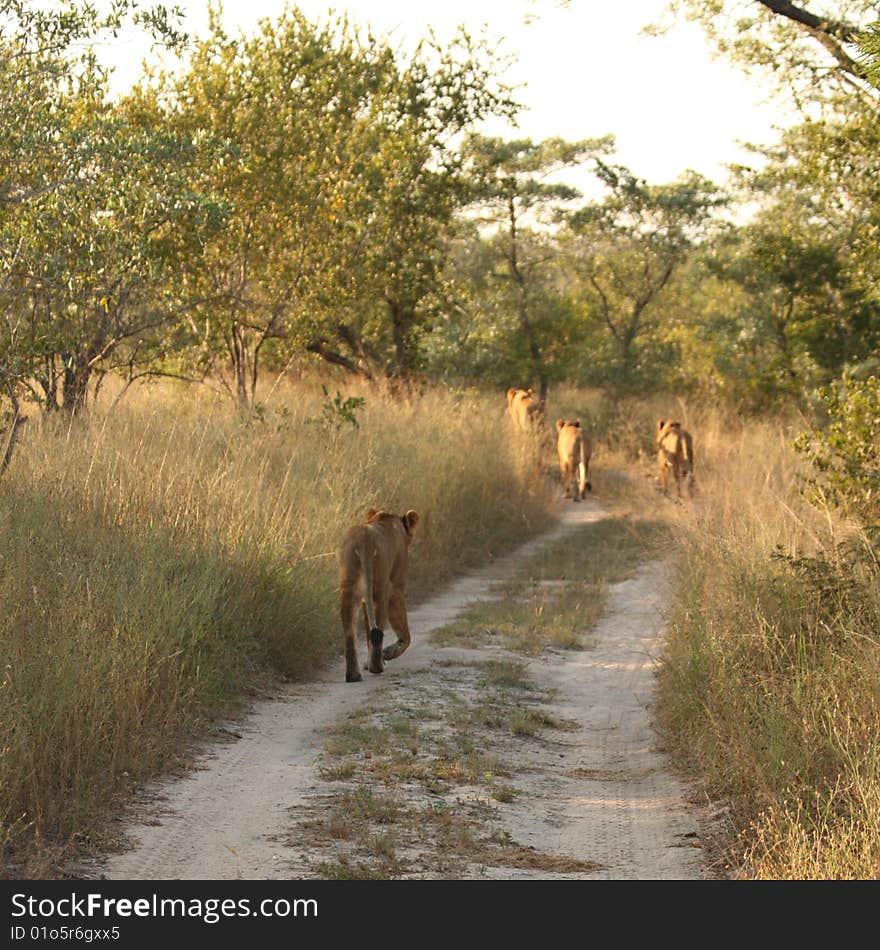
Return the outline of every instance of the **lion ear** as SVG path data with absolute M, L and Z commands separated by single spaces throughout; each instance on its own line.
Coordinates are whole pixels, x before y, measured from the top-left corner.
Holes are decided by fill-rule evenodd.
M 657 427 L 658 431 L 662 429 L 665 423 L 665 420 L 661 419 L 657 421 Z
M 369 521 L 378 513 L 378 509 L 372 507 L 367 510 L 366 516 L 366 520 Z
M 581 427 L 581 423 L 579 419 L 577 419 L 573 421 L 574 422 L 569 423 L 575 427 L 579 428 Z
M 404 522 L 409 533 L 412 533 L 421 518 L 416 510 L 409 509 L 404 516 Z
M 556 420 L 556 427 L 559 432 L 565 425 L 565 421 L 560 418 Z

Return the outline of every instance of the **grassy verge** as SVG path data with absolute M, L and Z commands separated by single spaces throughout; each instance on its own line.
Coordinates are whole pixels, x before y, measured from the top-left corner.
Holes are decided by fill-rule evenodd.
M 589 647 L 589 632 L 605 612 L 607 586 L 632 577 L 639 564 L 656 551 L 666 532 L 666 523 L 657 519 L 616 513 L 576 530 L 547 546 L 511 581 L 497 587 L 497 599 L 477 604 L 452 623 L 432 632 L 431 641 L 438 645 L 478 646 L 491 643 L 510 651 L 527 655 L 537 654 L 546 648 L 583 649 Z
M 176 762 L 186 736 L 277 673 L 302 680 L 341 652 L 336 597 L 336 553 L 342 535 L 370 506 L 419 510 L 423 517 L 411 557 L 413 598 L 418 598 L 455 572 L 540 530 L 551 518 L 547 492 L 525 450 L 510 435 L 503 419 L 504 400 L 436 393 L 401 404 L 367 392 L 355 426 L 343 419 L 325 395 L 284 392 L 256 419 L 237 418 L 227 402 L 201 394 L 160 390 L 124 400 L 110 415 L 98 411 L 70 428 L 51 418 L 33 425 L 0 485 L 0 858 L 10 877 L 49 875 L 70 849 L 100 842 L 101 816 L 136 783 Z
M 722 846 L 729 875 L 736 877 L 790 879 L 877 878 L 880 874 L 880 615 L 876 564 L 859 554 L 859 538 L 850 528 L 807 506 L 797 493 L 798 462 L 790 447 L 796 430 L 774 423 L 724 426 L 722 419 L 707 417 L 700 442 L 705 461 L 700 503 L 679 524 L 683 549 L 668 645 L 661 673 L 660 713 L 669 744 L 684 767 L 730 810 Z

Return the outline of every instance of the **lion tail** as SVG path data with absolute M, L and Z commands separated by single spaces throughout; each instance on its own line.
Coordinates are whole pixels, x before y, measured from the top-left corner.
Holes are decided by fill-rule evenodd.
M 582 497 L 585 490 L 591 491 L 592 487 L 588 477 L 588 465 L 584 437 L 580 436 L 579 445 L 578 478 L 580 493 Z
M 368 630 L 371 637 L 377 631 L 381 634 L 376 622 L 374 606 L 374 559 L 371 546 L 361 542 L 356 549 L 356 553 L 360 561 L 364 575 L 364 609 L 367 620 Z
M 686 471 L 692 473 L 694 468 L 693 448 L 692 439 L 689 433 L 684 433 L 682 440 L 682 452 L 683 458 L 686 463 Z

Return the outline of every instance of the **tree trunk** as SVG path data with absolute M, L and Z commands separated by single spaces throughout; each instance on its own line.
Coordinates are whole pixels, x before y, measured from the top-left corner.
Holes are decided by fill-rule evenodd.
M 518 240 L 515 203 L 512 197 L 508 204 L 509 226 L 509 239 L 508 262 L 510 273 L 518 291 L 518 318 L 528 345 L 533 374 L 538 380 L 540 401 L 545 402 L 548 394 L 549 384 L 539 344 L 529 317 L 526 281 L 519 264 L 518 255 Z
M 794 307 L 793 299 L 786 303 L 784 310 L 774 318 L 774 338 L 782 359 L 783 368 L 786 374 L 792 382 L 798 382 L 798 374 L 794 365 L 794 360 L 791 350 L 791 346 L 787 331 Z
M 254 406 L 255 392 L 257 374 L 256 367 L 256 356 L 252 356 L 249 350 L 249 342 L 247 328 L 233 320 L 231 332 L 231 343 L 229 350 L 235 384 L 235 397 L 240 409 L 246 412 L 252 411 Z
M 58 392 L 59 375 L 57 368 L 57 354 L 52 354 L 44 359 L 44 373 L 37 376 L 37 382 L 43 393 L 42 407 L 46 412 L 59 411 Z
M 63 354 L 64 363 L 62 408 L 71 416 L 81 415 L 87 407 L 88 389 L 92 373 L 92 368 L 87 354 L 69 354 Z
M 14 384 L 3 372 L 3 379 L 12 408 L 13 414 L 9 429 L 6 435 L 6 443 L 0 458 L 0 477 L 5 473 L 11 460 L 19 428 L 27 421 L 27 417 L 22 415 Z
M 399 390 L 408 391 L 410 384 L 410 353 L 407 329 L 407 315 L 403 306 L 397 302 L 388 300 L 388 303 L 391 317 L 392 331 L 395 353 L 395 362 L 393 371 L 390 375 L 395 388 Z
M 626 334 L 620 339 L 620 346 L 622 377 L 623 388 L 628 389 L 632 386 L 636 356 L 634 345 L 634 335 Z

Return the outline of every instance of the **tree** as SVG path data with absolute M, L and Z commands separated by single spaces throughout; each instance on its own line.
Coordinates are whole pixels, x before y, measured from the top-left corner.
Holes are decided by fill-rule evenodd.
M 122 298 L 94 278 L 95 297 L 87 304 L 78 280 L 88 271 L 108 262 L 92 243 L 89 248 L 95 259 L 78 269 L 74 259 L 92 242 L 88 230 L 113 231 L 119 217 L 100 202 L 123 185 L 129 162 L 147 146 L 143 137 L 132 147 L 133 139 L 113 128 L 103 99 L 105 78 L 93 51 L 98 37 L 116 31 L 127 17 L 149 28 L 159 40 L 178 47 L 184 40 L 163 8 L 143 9 L 128 0 L 115 3 L 105 16 L 90 5 L 69 2 L 43 8 L 16 0 L 0 0 L 0 169 L 0 368 L 10 400 L 23 392 L 37 397 L 47 406 L 56 404 L 57 384 L 44 376 L 45 386 L 34 381 L 48 360 L 63 376 L 62 404 L 74 412 L 82 407 L 91 371 L 120 341 L 117 324 L 95 334 L 88 320 L 72 319 L 72 308 L 88 306 L 92 315 L 118 313 Z M 144 170 L 136 161 L 136 175 Z
M 407 63 L 386 49 L 386 81 L 375 91 L 365 123 L 366 137 L 357 144 L 364 163 L 357 167 L 360 201 L 351 207 L 360 237 L 347 269 L 347 285 L 334 285 L 327 309 L 332 337 L 322 336 L 306 343 L 308 349 L 340 365 L 370 375 L 371 364 L 396 384 L 406 386 L 420 356 L 420 342 L 433 326 L 444 306 L 444 270 L 457 215 L 471 197 L 466 156 L 457 144 L 461 134 L 489 115 L 513 116 L 516 108 L 505 86 L 494 77 L 500 63 L 493 48 L 460 30 L 452 42 L 441 48 L 434 40 L 422 44 Z
M 74 414 L 84 409 L 93 375 L 126 365 L 130 374 L 158 372 L 179 313 L 186 305 L 173 280 L 179 261 L 201 252 L 201 243 L 223 224 L 224 210 L 211 196 L 193 191 L 189 179 L 189 162 L 196 148 L 192 141 L 161 128 L 134 124 L 124 110 L 91 98 L 73 113 L 71 125 L 58 142 L 58 186 L 32 202 L 28 215 L 20 222 L 18 256 L 10 271 L 10 287 L 15 289 L 17 332 L 33 359 L 30 378 L 23 380 L 31 395 L 47 409 L 62 408 Z
M 693 172 L 685 173 L 677 182 L 659 186 L 649 185 L 625 168 L 596 160 L 597 174 L 608 190 L 605 199 L 591 202 L 570 217 L 570 225 L 575 238 L 572 263 L 583 279 L 588 310 L 604 330 L 615 357 L 607 378 L 610 386 L 623 391 L 639 384 L 644 367 L 641 362 L 641 341 L 659 325 L 663 295 L 668 292 L 673 276 L 697 243 L 707 237 L 716 225 L 711 213 L 726 203 L 727 197 L 711 182 Z
M 727 265 L 725 273 L 746 290 L 748 304 L 735 317 L 740 334 L 749 332 L 770 345 L 763 347 L 762 372 L 777 376 L 779 389 L 797 395 L 818 373 L 820 361 L 828 361 L 833 344 L 822 331 L 833 326 L 826 308 L 835 306 L 840 279 L 839 267 L 832 246 L 812 239 L 789 216 L 766 215 L 737 234 L 738 245 L 736 256 Z
M 261 366 L 283 368 L 306 351 L 349 371 L 371 377 L 378 372 L 405 382 L 411 370 L 416 336 L 428 316 L 422 306 L 436 282 L 442 256 L 444 231 L 461 199 L 457 153 L 450 143 L 464 128 L 490 111 L 508 108 L 506 99 L 490 85 L 489 63 L 466 37 L 444 49 L 423 47 L 404 65 L 387 40 L 361 36 L 342 19 L 320 28 L 293 9 L 274 22 L 263 21 L 254 37 L 228 37 L 213 12 L 208 37 L 199 44 L 183 77 L 164 77 L 157 90 L 143 89 L 141 102 L 172 127 L 227 147 L 225 159 L 194 169 L 194 175 L 213 183 L 233 211 L 225 228 L 184 276 L 185 284 L 204 304 L 192 321 L 194 360 L 221 373 L 232 371 L 226 385 L 242 406 L 254 407 Z
M 866 78 L 875 87 L 880 89 L 880 19 L 868 25 L 859 38 L 859 47 L 861 51 L 861 63 L 865 71 Z
M 517 284 L 508 271 L 506 232 L 481 234 L 479 221 L 465 217 L 448 253 L 444 292 L 440 302 L 441 316 L 421 344 L 428 372 L 432 377 L 482 384 L 492 384 L 506 390 L 514 380 L 530 385 L 541 378 L 536 372 L 528 337 L 522 331 Z M 524 228 L 518 230 L 519 260 L 537 264 L 526 272 L 529 324 L 540 352 L 540 363 L 549 385 L 572 376 L 580 368 L 585 330 L 572 289 L 572 278 L 565 266 L 564 252 L 556 231 Z
M 786 131 L 777 147 L 755 149 L 766 159 L 762 169 L 740 168 L 738 174 L 744 197 L 759 208 L 752 221 L 732 233 L 727 246 L 731 252 L 723 269 L 748 292 L 752 322 L 772 340 L 790 391 L 825 381 L 871 358 L 880 343 L 880 272 L 874 251 L 880 230 L 880 188 L 877 158 L 880 141 L 880 123 L 867 113 L 857 112 L 853 118 L 810 122 Z
M 837 384 L 819 390 L 822 408 L 827 418 L 826 425 L 801 434 L 795 444 L 796 449 L 811 463 L 812 470 L 805 483 L 810 498 L 842 509 L 859 520 L 869 531 L 875 545 L 880 538 L 880 377 L 871 376 L 861 382 L 845 377 Z M 871 558 L 871 565 L 875 573 L 879 567 L 875 551 Z
M 580 192 L 561 182 L 548 180 L 563 170 L 574 167 L 610 149 L 612 142 L 609 137 L 572 143 L 556 138 L 537 143 L 527 139 L 506 141 L 472 134 L 464 146 L 472 183 L 474 207 L 482 214 L 482 220 L 495 228 L 495 236 L 491 243 L 503 268 L 502 272 L 494 271 L 493 278 L 508 281 L 519 331 L 528 353 L 528 378 L 538 380 L 541 401 L 546 400 L 549 384 L 549 370 L 545 350 L 547 337 L 553 335 L 552 327 L 541 328 L 537 320 L 539 307 L 547 304 L 548 288 L 540 283 L 539 273 L 553 258 L 550 242 L 543 236 L 528 231 L 528 226 L 546 222 L 566 203 L 580 197 Z
M 190 173 L 194 182 L 213 188 L 230 211 L 225 227 L 207 244 L 204 254 L 181 261 L 180 284 L 198 304 L 188 316 L 190 331 L 189 362 L 202 371 L 214 371 L 242 407 L 253 408 L 261 365 L 272 351 L 282 363 L 292 346 L 291 319 L 305 308 L 315 284 L 345 265 L 343 246 L 356 238 L 344 215 L 352 187 L 351 164 L 365 103 L 379 79 L 373 59 L 341 21 L 321 29 L 308 22 L 298 10 L 287 11 L 275 22 L 263 20 L 255 36 L 231 38 L 222 28 L 217 10 L 211 9 L 208 36 L 198 43 L 182 76 L 161 75 L 137 91 L 137 108 L 154 122 L 213 147 L 197 151 Z

